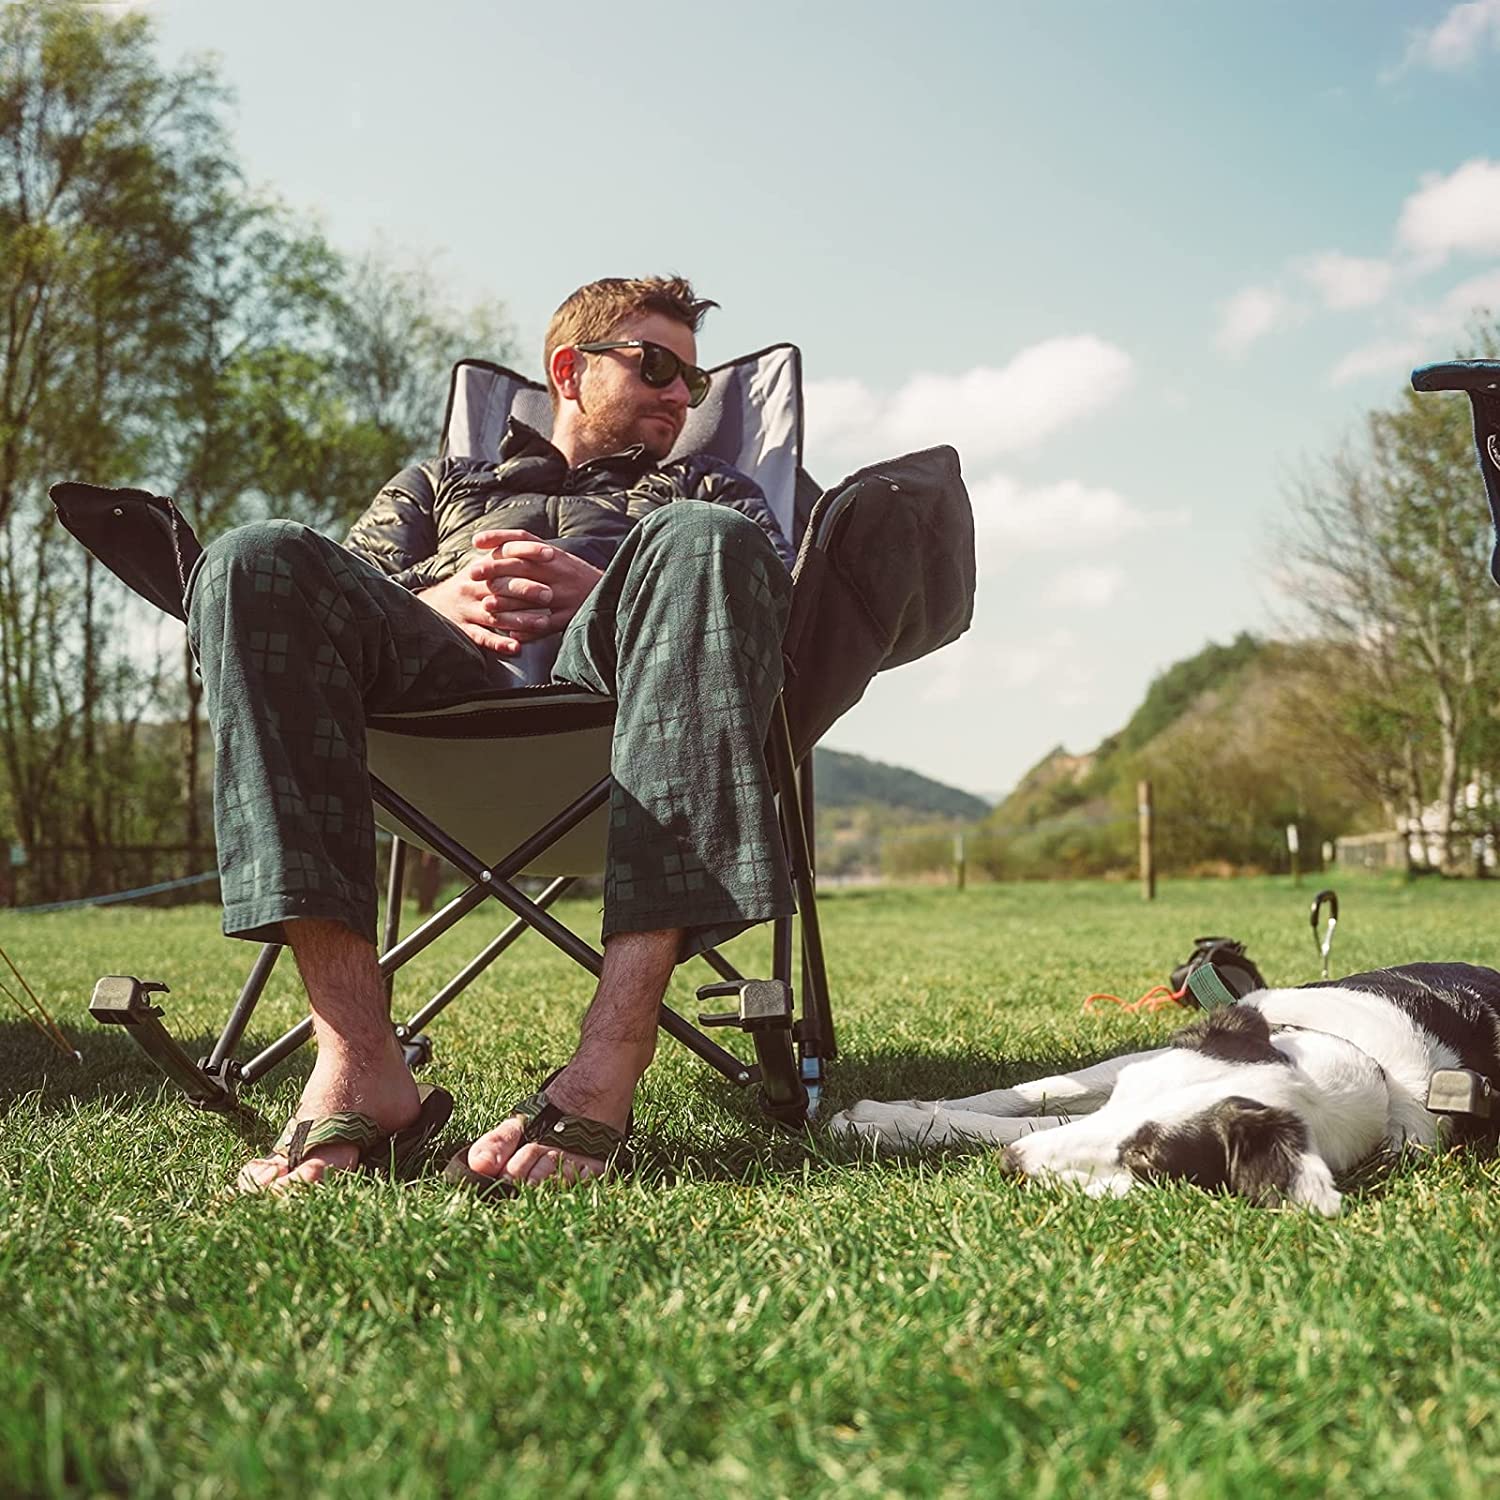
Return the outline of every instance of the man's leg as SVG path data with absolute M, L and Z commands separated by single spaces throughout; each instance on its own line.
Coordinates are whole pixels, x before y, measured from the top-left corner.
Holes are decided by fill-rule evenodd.
M 680 501 L 658 511 L 632 531 L 564 639 L 554 675 L 618 700 L 611 766 L 614 779 L 605 891 L 604 970 L 573 1057 L 546 1093 L 559 1109 L 623 1129 L 640 1076 L 654 1054 L 659 1007 L 673 968 L 680 958 L 791 909 L 793 903 L 763 746 L 782 677 L 781 645 L 789 604 L 791 580 L 757 526 L 727 507 Z M 524 1121 L 515 1115 L 473 1144 L 467 1161 L 476 1172 L 532 1183 L 559 1172 L 569 1180 L 602 1172 L 604 1163 L 520 1140 Z
M 680 952 L 682 935 L 677 929 L 651 932 L 617 934 L 606 942 L 603 970 L 592 1002 L 583 1020 L 577 1049 L 560 1075 L 547 1089 L 548 1098 L 564 1112 L 599 1121 L 623 1133 L 630 1114 L 636 1086 L 655 1054 L 659 1006 Z M 535 1184 L 556 1173 L 569 1183 L 602 1173 L 604 1161 L 562 1152 L 536 1142 L 521 1143 L 521 1117 L 513 1117 L 472 1144 L 467 1157 L 470 1167 L 487 1176 L 505 1175 L 518 1183 Z
M 292 948 L 308 991 L 319 1048 L 297 1118 L 358 1110 L 389 1133 L 417 1116 L 417 1091 L 389 1025 L 388 1001 L 376 967 L 374 825 L 363 746 L 367 712 L 415 709 L 511 684 L 505 665 L 477 648 L 427 606 L 327 539 L 294 523 L 268 522 L 233 531 L 209 546 L 192 581 L 188 621 L 215 736 L 215 818 L 227 934 L 287 942 Z M 315 1182 L 326 1169 L 352 1165 L 355 1147 L 314 1147 L 296 1177 Z M 241 1178 L 246 1186 L 267 1186 L 287 1173 L 285 1157 L 249 1164 Z
M 419 1111 L 417 1089 L 391 1025 L 388 1002 L 373 943 L 336 921 L 296 918 L 284 926 L 309 998 L 317 1047 L 316 1060 L 298 1105 L 297 1118 L 314 1118 L 344 1111 L 357 1111 L 371 1117 L 387 1135 L 412 1122 Z M 313 1148 L 295 1170 L 288 1172 L 285 1157 L 254 1159 L 241 1170 L 239 1181 L 243 1188 L 260 1189 L 284 1178 L 312 1183 L 321 1180 L 326 1171 L 350 1168 L 357 1163 L 360 1148 L 351 1144 L 331 1144 Z

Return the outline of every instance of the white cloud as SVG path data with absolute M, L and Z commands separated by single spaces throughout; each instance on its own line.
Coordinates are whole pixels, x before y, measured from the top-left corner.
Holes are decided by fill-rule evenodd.
M 1482 52 L 1500 47 L 1500 0 L 1467 0 L 1451 8 L 1437 26 L 1416 36 L 1408 50 L 1407 63 L 1424 65 L 1441 70 L 1457 70 L 1473 62 Z
M 831 447 L 846 447 L 875 424 L 880 412 L 880 402 L 862 382 L 853 378 L 833 378 L 804 382 L 804 397 L 808 444 Z
M 973 630 L 956 641 L 946 646 L 922 663 L 913 664 L 920 672 L 925 666 L 927 679 L 920 693 L 920 700 L 925 703 L 937 704 L 958 702 L 965 696 L 966 684 L 974 680 L 977 673 L 980 653 Z
M 1371 306 L 1382 300 L 1390 289 L 1394 274 L 1393 267 L 1383 260 L 1352 257 L 1336 251 L 1326 251 L 1308 257 L 1299 264 L 1300 273 L 1319 292 L 1326 308 L 1339 310 Z
M 1449 325 L 1462 325 L 1475 311 L 1483 310 L 1493 313 L 1500 312 L 1500 268 L 1496 268 L 1466 280 L 1450 290 L 1443 298 L 1442 309 Z
M 1144 512 L 1112 488 L 1084 485 L 1073 478 L 1027 489 L 1006 475 L 994 475 L 970 487 L 976 527 L 976 545 L 981 573 L 998 573 L 1017 555 L 1068 549 L 1083 551 L 1108 546 L 1127 535 L 1152 526 L 1182 524 L 1186 518 L 1181 514 Z
M 857 379 L 810 381 L 805 388 L 809 448 L 849 453 L 863 460 L 940 443 L 951 443 L 969 463 L 1036 447 L 1059 430 L 1111 404 L 1130 386 L 1135 364 L 1125 351 L 1093 335 L 1052 338 L 1023 350 L 1001 368 L 979 366 L 957 374 L 918 373 L 892 396 L 879 396 Z
M 1286 297 L 1277 289 L 1265 287 L 1249 287 L 1234 295 L 1223 305 L 1219 330 L 1216 341 L 1220 350 L 1233 355 L 1242 354 L 1255 342 L 1276 327 L 1291 320 L 1295 310 Z
M 1001 646 L 985 653 L 991 681 L 997 685 L 1012 688 L 1028 687 L 1058 675 L 1074 649 L 1076 642 L 1071 630 L 1059 629 L 1040 639 Z
M 1401 244 L 1416 255 L 1432 262 L 1440 262 L 1450 254 L 1500 254 L 1500 164 L 1480 157 L 1467 162 L 1445 177 L 1434 173 L 1424 177 L 1422 186 L 1403 203 L 1396 235 Z
M 1416 364 L 1452 353 L 1476 313 L 1483 311 L 1493 314 L 1500 311 L 1500 268 L 1494 268 L 1458 283 L 1430 305 L 1408 309 L 1402 320 L 1406 331 L 1394 331 L 1353 349 L 1334 365 L 1327 378 L 1333 387 L 1371 376 L 1393 376 L 1411 369 Z
M 1424 345 L 1420 341 L 1408 339 L 1384 339 L 1365 344 L 1345 355 L 1333 368 L 1328 377 L 1330 385 L 1339 386 L 1364 377 L 1393 375 L 1401 371 L 1409 371 L 1424 355 Z
M 1093 698 L 1098 671 L 1098 646 L 1087 646 L 1071 628 L 1061 627 L 1027 641 L 985 639 L 975 629 L 931 658 L 930 674 L 920 693 L 921 702 L 936 704 L 981 699 L 987 695 L 1032 692 L 1036 697 L 1061 707 L 1074 707 Z
M 1044 595 L 1045 602 L 1056 607 L 1070 609 L 1097 610 L 1108 606 L 1118 597 L 1125 579 L 1124 569 L 1113 565 L 1082 565 L 1063 571 L 1052 580 Z

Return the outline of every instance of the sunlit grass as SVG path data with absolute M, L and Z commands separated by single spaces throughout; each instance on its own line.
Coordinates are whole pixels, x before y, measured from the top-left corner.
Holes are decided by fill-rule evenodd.
M 1494 1160 L 1455 1156 L 1356 1184 L 1338 1221 L 1262 1211 L 1181 1188 L 1103 1202 L 1001 1179 L 992 1155 L 961 1151 L 877 1161 L 820 1136 L 775 1135 L 738 1093 L 667 1043 L 639 1099 L 636 1176 L 486 1209 L 431 1181 L 397 1187 L 353 1179 L 285 1203 L 222 1197 L 246 1144 L 169 1093 L 123 1035 L 94 1027 L 84 1012 L 94 977 L 109 971 L 167 980 L 167 1020 L 181 1036 L 204 1037 L 221 1022 L 251 953 L 218 937 L 214 912 L 189 909 L 0 919 L 0 939 L 86 1056 L 79 1069 L 7 1016 L 0 1055 L 0 1493 L 601 1495 L 977 1494 L 1493 1494 L 1500 1485 L 1500 1282 Z M 1153 906 L 1124 884 L 837 893 L 824 904 L 842 1052 L 828 1100 L 963 1093 L 1147 1043 L 1175 1019 L 1080 1014 L 1089 990 L 1135 995 L 1162 979 L 1202 931 L 1240 936 L 1273 983 L 1317 977 L 1306 890 L 1271 881 L 1167 884 Z M 566 1050 L 589 985 L 532 936 L 437 1025 L 432 1076 L 459 1098 L 454 1136 L 481 1129 Z M 1500 965 L 1500 892 L 1483 885 L 1345 883 L 1334 970 L 1442 957 Z M 491 930 L 474 916 L 403 977 L 411 1007 Z M 301 1013 L 290 973 L 276 979 L 252 1038 L 264 1040 Z M 251 1095 L 278 1126 L 295 1100 L 302 1058 Z M 564 914 L 587 934 L 597 916 L 578 905 Z M 678 1008 L 692 1010 L 693 971 L 679 980 Z M 748 968 L 766 949 L 755 937 L 737 955 Z

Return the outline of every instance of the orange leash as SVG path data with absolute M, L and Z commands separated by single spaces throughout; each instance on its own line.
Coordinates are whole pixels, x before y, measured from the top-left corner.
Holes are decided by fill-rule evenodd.
M 1150 989 L 1137 1000 L 1128 1002 L 1113 994 L 1097 992 L 1086 997 L 1083 1003 L 1083 1011 L 1090 1014 L 1095 1013 L 1102 1004 L 1109 1003 L 1130 1014 L 1150 1014 L 1174 1006 L 1180 1006 L 1188 991 L 1186 986 L 1179 990 L 1172 990 L 1167 984 L 1158 984 Z

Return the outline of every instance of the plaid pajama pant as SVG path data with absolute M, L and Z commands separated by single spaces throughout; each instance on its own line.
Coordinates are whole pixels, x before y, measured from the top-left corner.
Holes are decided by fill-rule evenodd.
M 279 941 L 287 918 L 329 918 L 374 942 L 377 910 L 373 815 L 364 749 L 366 715 L 440 707 L 516 685 L 510 662 L 478 647 L 422 601 L 337 544 L 297 522 L 269 521 L 238 528 L 209 545 L 189 584 L 189 629 L 215 739 L 214 810 L 226 934 L 262 941 Z M 764 752 L 765 735 L 782 681 L 781 645 L 790 599 L 789 575 L 760 529 L 730 508 L 683 500 L 657 510 L 632 530 L 562 639 L 553 678 L 616 698 L 603 933 L 685 928 L 684 957 L 794 908 Z

